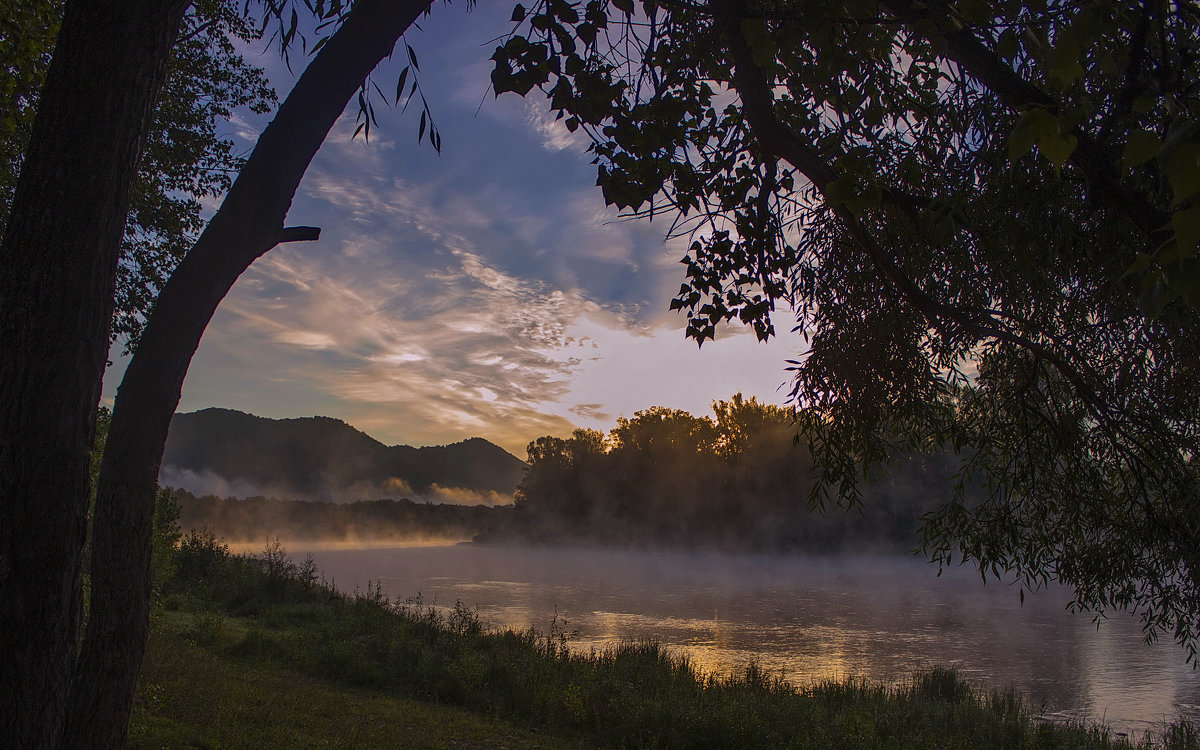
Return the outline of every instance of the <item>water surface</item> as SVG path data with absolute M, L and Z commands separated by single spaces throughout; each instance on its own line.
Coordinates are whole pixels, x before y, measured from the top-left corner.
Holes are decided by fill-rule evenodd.
M 1054 719 L 1081 718 L 1108 722 L 1118 731 L 1141 731 L 1182 715 L 1200 722 L 1200 674 L 1185 664 L 1182 650 L 1169 641 L 1146 646 L 1136 619 L 1118 613 L 1096 626 L 1090 616 L 1067 613 L 1068 594 L 1055 588 L 1019 599 L 1017 589 L 993 582 L 984 586 L 974 569 L 954 569 L 937 576 L 935 567 L 908 557 L 817 558 L 740 555 L 455 546 L 359 549 L 306 549 L 298 544 L 292 551 L 302 557 L 309 550 L 330 581 L 345 591 L 379 581 L 385 594 L 400 600 L 420 594 L 425 603 L 448 607 L 461 600 L 490 625 L 520 629 L 532 626 L 544 632 L 565 621 L 572 647 L 585 651 L 625 639 L 652 638 L 689 656 L 702 669 L 730 674 L 753 662 L 796 683 L 849 676 L 892 683 L 922 669 L 950 665 L 971 680 L 990 688 L 1016 687 L 1032 699 L 1034 711 Z

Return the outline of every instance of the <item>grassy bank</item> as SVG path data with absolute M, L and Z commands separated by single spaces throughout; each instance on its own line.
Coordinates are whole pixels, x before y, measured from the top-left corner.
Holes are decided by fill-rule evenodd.
M 1099 729 L 1038 723 L 1014 693 L 982 694 L 946 670 L 920 675 L 903 686 L 887 687 L 852 681 L 797 687 L 753 669 L 732 677 L 698 675 L 684 658 L 649 644 L 625 644 L 587 655 L 569 653 L 563 634 L 489 632 L 468 609 L 435 610 L 417 603 L 392 603 L 375 590 L 344 595 L 323 586 L 312 564 L 293 565 L 278 546 L 252 558 L 231 556 L 212 538 L 192 535 L 182 541 L 162 590 L 131 732 L 134 747 L 580 747 L 747 748 L 1124 748 L 1132 745 Z M 1175 725 L 1141 747 L 1200 748 L 1192 727 Z

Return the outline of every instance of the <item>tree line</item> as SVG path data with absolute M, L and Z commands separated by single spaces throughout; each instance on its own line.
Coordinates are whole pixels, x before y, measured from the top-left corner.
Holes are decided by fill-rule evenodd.
M 182 528 L 207 531 L 231 542 L 259 542 L 266 538 L 313 541 L 404 542 L 428 539 L 498 544 L 631 546 L 818 554 L 909 551 L 918 546 L 921 517 L 949 499 L 954 490 L 946 480 L 948 456 L 897 452 L 888 466 L 866 478 L 859 504 L 822 504 L 809 448 L 798 440 L 795 411 L 738 395 L 713 403 L 713 417 L 696 416 L 682 410 L 656 406 L 619 419 L 607 435 L 595 429 L 577 429 L 568 437 L 543 436 L 529 443 L 527 467 L 512 507 L 419 503 L 407 498 L 338 502 L 275 499 L 267 497 L 229 498 L 172 490 Z
M 797 440 L 795 412 L 739 395 L 713 403 L 713 418 L 658 406 L 621 418 L 607 435 L 593 429 L 578 429 L 568 438 L 544 436 L 528 444 L 528 471 L 517 492 L 515 511 L 480 541 L 520 540 L 538 543 L 582 543 L 616 545 L 660 545 L 765 551 L 839 552 L 852 549 L 907 550 L 917 547 L 919 517 L 951 494 L 941 474 L 928 466 L 939 457 L 906 457 L 865 483 L 864 503 L 849 508 L 822 504 L 813 491 L 816 479 L 809 447 Z

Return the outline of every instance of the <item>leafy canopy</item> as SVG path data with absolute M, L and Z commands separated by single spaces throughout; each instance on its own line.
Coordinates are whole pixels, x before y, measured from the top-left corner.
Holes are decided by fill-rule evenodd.
M 168 68 L 168 76 L 141 160 L 127 219 L 118 272 L 112 338 L 135 346 L 146 316 L 160 288 L 204 227 L 207 203 L 224 194 L 245 161 L 227 132 L 234 111 L 241 109 L 263 115 L 277 100 L 262 70 L 247 62 L 239 50 L 262 35 L 255 21 L 244 16 L 238 0 L 202 0 L 193 4 L 183 20 Z M 13 105 L 0 116 L 0 234 L 3 230 L 36 112 L 38 97 L 52 53 L 63 8 L 63 0 L 13 0 L 0 21 L 0 63 L 5 73 L 0 94 Z
M 496 93 L 543 91 L 569 130 L 587 133 L 605 199 L 635 216 L 668 213 L 673 232 L 691 237 L 683 282 L 671 305 L 688 316 L 687 334 L 702 343 L 723 323 L 737 320 L 767 339 L 784 309 L 793 313 L 807 352 L 793 364 L 792 398 L 821 476 L 813 500 L 855 503 L 862 479 L 911 449 L 957 452 L 959 490 L 924 521 L 923 547 L 938 562 L 971 561 L 985 573 L 1036 589 L 1056 579 L 1073 588 L 1078 609 L 1137 611 L 1150 638 L 1168 632 L 1195 658 L 1200 632 L 1200 350 L 1200 262 L 1195 255 L 1200 232 L 1200 8 L 1193 2 L 945 0 L 663 0 L 543 0 L 513 10 L 514 29 L 493 55 Z

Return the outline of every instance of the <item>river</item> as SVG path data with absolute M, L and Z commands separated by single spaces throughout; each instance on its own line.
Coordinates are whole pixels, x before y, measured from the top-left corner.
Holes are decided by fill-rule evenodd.
M 974 569 L 954 568 L 937 577 L 935 567 L 909 557 L 819 558 L 661 552 L 476 547 L 471 545 L 343 549 L 296 545 L 290 549 L 297 560 L 310 551 L 330 582 L 347 591 L 376 582 L 395 601 L 420 595 L 424 603 L 448 607 L 461 600 L 491 626 L 550 630 L 555 619 L 571 635 L 570 646 L 585 651 L 624 639 L 652 638 L 687 655 L 698 668 L 726 673 L 739 671 L 752 662 L 795 683 L 850 676 L 891 683 L 932 666 L 950 666 L 975 683 L 991 688 L 1014 686 L 1030 698 L 1034 711 L 1049 718 L 1104 721 L 1116 731 L 1141 733 L 1182 715 L 1200 724 L 1200 674 L 1185 663 L 1183 651 L 1169 640 L 1146 646 L 1137 619 L 1118 613 L 1096 625 L 1090 615 L 1066 612 L 1067 592 L 1052 588 L 1020 599 L 1016 587 L 982 582 Z

